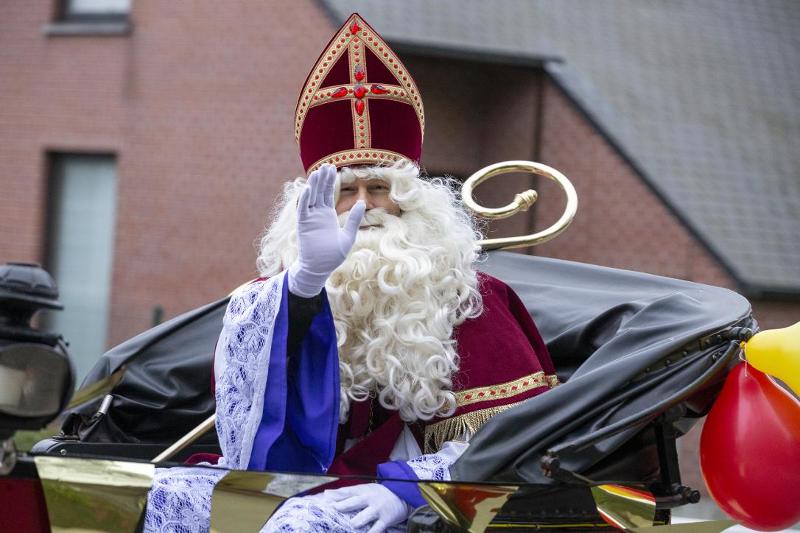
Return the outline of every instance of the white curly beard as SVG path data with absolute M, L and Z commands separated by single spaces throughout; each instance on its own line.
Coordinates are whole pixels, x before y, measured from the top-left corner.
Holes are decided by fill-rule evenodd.
M 341 385 L 340 421 L 346 421 L 351 403 L 376 395 L 385 408 L 399 411 L 402 418 L 407 421 L 450 415 L 456 406 L 451 377 L 458 370 L 459 360 L 453 336 L 454 326 L 481 313 L 481 300 L 473 264 L 477 257 L 475 241 L 479 236 L 469 216 L 463 211 L 448 182 L 440 179 L 420 180 L 415 165 L 400 166 L 342 171 L 342 180 L 346 181 L 367 172 L 373 178 L 376 174 L 391 183 L 391 197 L 402 209 L 401 217 L 390 215 L 381 209 L 370 210 L 366 215 L 354 246 L 345 262 L 329 278 L 326 288 L 335 324 L 339 352 Z M 259 264 L 263 275 L 274 275 L 281 265 L 291 264 L 296 254 L 293 212 L 297 186 L 287 187 L 284 207 L 263 239 Z

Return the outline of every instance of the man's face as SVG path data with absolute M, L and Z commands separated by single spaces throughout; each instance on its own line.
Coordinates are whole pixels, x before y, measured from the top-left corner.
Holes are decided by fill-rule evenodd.
M 401 208 L 390 198 L 390 184 L 384 180 L 373 178 L 358 179 L 352 182 L 341 185 L 339 196 L 336 205 L 336 213 L 341 214 L 349 211 L 358 200 L 363 200 L 368 211 L 375 208 L 382 208 L 389 214 L 397 216 L 401 215 Z

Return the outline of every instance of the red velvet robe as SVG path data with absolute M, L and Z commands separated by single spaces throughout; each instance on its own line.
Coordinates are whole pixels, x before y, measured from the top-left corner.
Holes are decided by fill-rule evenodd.
M 455 338 L 460 359 L 460 367 L 453 379 L 457 400 L 457 409 L 452 416 L 409 425 L 427 453 L 438 450 L 443 442 L 457 438 L 467 431 L 474 433 L 492 416 L 521 402 L 546 391 L 557 383 L 554 367 L 546 347 L 524 304 L 508 285 L 487 274 L 479 273 L 480 290 L 483 300 L 483 312 L 478 318 L 467 320 L 455 329 Z M 340 444 L 347 437 L 363 439 L 336 458 L 328 473 L 336 475 L 350 474 L 375 475 L 378 464 L 386 462 L 405 425 L 397 412 L 386 412 L 373 401 L 353 403 L 348 424 L 340 426 Z

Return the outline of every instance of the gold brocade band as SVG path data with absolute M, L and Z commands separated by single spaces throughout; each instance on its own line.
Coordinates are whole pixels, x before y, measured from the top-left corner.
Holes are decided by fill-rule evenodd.
M 425 453 L 432 453 L 440 449 L 444 442 L 460 438 L 467 434 L 474 434 L 490 419 L 497 414 L 523 403 L 525 399 L 504 405 L 485 408 L 449 418 L 426 426 L 424 436 L 424 443 Z M 535 388 L 544 386 L 555 387 L 559 382 L 556 375 L 546 375 L 541 371 L 531 375 L 491 387 L 482 387 L 456 392 L 457 403 L 459 407 L 479 402 L 490 401 L 512 397 Z
M 547 386 L 552 387 L 559 383 L 556 375 L 545 375 L 544 371 L 540 371 L 508 382 L 485 387 L 479 387 L 456 392 L 457 406 L 462 407 L 468 405 L 485 401 L 490 401 L 508 398 L 524 393 L 532 389 Z
M 399 160 L 406 158 L 401 154 L 388 150 L 365 148 L 367 149 L 351 149 L 345 150 L 331 154 L 315 162 L 308 170 L 309 173 L 317 169 L 324 163 L 329 163 L 339 167 L 351 165 L 363 165 L 367 164 L 384 165 L 390 165 Z
M 332 86 L 321 91 L 313 97 L 313 99 L 309 106 L 311 108 L 334 101 L 340 101 L 344 98 L 352 98 L 354 90 L 355 84 L 348 84 L 346 85 Z M 371 93 L 367 94 L 369 99 L 386 99 L 411 104 L 411 100 L 403 88 L 397 85 L 379 84 L 386 92 L 381 94 Z M 339 89 L 343 89 L 347 92 L 344 97 L 334 96 Z

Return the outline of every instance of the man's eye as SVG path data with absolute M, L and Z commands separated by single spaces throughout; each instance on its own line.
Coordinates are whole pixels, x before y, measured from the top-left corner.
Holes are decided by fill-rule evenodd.
M 386 184 L 379 184 L 371 187 L 372 190 L 375 191 L 386 192 L 390 190 L 390 187 Z
M 355 192 L 355 189 L 351 187 L 344 187 L 340 189 L 340 194 L 351 194 Z

